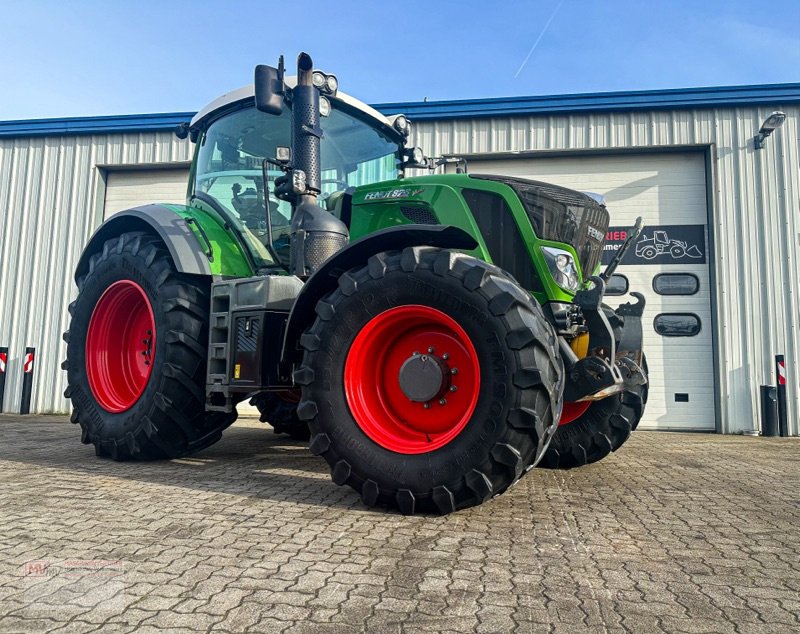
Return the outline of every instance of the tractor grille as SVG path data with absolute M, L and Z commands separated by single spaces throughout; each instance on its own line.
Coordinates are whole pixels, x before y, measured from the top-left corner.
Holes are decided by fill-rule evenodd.
M 520 199 L 536 234 L 539 238 L 569 244 L 575 248 L 584 278 L 588 278 L 594 271 L 601 259 L 604 239 L 609 225 L 609 214 L 605 207 L 585 194 L 550 184 L 525 179 L 491 175 L 473 175 L 473 178 L 502 182 L 512 188 Z

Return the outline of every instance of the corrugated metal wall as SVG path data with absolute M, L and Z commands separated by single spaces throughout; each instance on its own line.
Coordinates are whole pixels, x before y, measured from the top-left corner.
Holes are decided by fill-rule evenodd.
M 66 375 L 59 367 L 67 351 L 61 335 L 68 325 L 67 306 L 77 293 L 72 276 L 83 246 L 101 220 L 104 185 L 98 165 L 132 165 L 186 161 L 190 159 L 191 147 L 188 141 L 180 141 L 171 133 L 66 136 L 0 139 L 0 346 L 10 347 L 4 411 L 18 411 L 21 394 L 23 352 L 26 346 L 36 347 L 37 366 L 34 376 L 31 412 L 67 412 L 69 405 L 63 397 Z
M 793 434 L 799 433 L 800 403 L 796 369 L 800 360 L 796 339 L 800 317 L 798 257 L 800 249 L 798 202 L 800 195 L 800 107 L 774 108 L 750 108 L 593 114 L 420 122 L 415 127 L 415 140 L 429 154 L 485 154 L 521 151 L 586 151 L 707 145 L 711 147 L 711 234 L 716 254 L 717 347 L 722 424 L 725 432 L 751 428 L 759 416 L 758 385 L 776 382 L 772 356 L 783 351 L 789 366 L 789 416 Z M 0 344 L 11 348 L 5 410 L 17 410 L 21 388 L 21 355 L 26 345 L 36 345 L 39 364 L 34 383 L 33 412 L 63 412 L 69 407 L 63 397 L 64 375 L 58 367 L 66 352 L 60 335 L 67 325 L 66 306 L 75 293 L 71 275 L 83 245 L 99 222 L 102 209 L 102 180 L 96 166 L 148 164 L 189 160 L 191 146 L 168 133 L 0 139 Z M 752 138 L 770 111 L 779 108 L 788 113 L 786 124 L 767 141 L 765 150 L 753 151 Z
M 759 417 L 759 384 L 776 384 L 774 354 L 784 353 L 789 371 L 788 408 L 791 433 L 799 434 L 800 398 L 798 391 L 798 365 L 800 358 L 797 342 L 800 317 L 800 259 L 800 108 L 775 103 L 775 107 L 566 115 L 559 116 L 420 122 L 414 127 L 415 143 L 432 155 L 538 151 L 573 152 L 640 148 L 644 151 L 675 146 L 710 145 L 710 199 L 712 222 L 709 228 L 715 249 L 717 361 L 719 365 L 720 415 L 723 431 L 730 432 L 753 428 Z M 769 138 L 763 150 L 754 151 L 752 140 L 765 118 L 776 108 L 787 113 L 786 124 Z

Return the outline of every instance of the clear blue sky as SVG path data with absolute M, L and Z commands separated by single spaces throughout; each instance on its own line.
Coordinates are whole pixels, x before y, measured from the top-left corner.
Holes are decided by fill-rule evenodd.
M 274 63 L 280 52 L 292 63 L 299 49 L 311 53 L 318 67 L 339 75 L 341 89 L 368 102 L 431 100 L 800 81 L 800 0 L 743 1 L 576 0 L 482 1 L 317 2 L 226 1 L 34 1 L 0 0 L 0 120 L 45 117 L 195 111 L 220 94 L 251 81 L 255 63 Z M 309 7 L 304 17 L 294 13 L 303 3 Z M 301 32 L 292 29 L 302 21 L 309 25 Z

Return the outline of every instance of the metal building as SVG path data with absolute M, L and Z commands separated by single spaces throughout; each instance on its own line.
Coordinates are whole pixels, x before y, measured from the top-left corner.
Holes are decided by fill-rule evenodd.
M 612 217 L 609 244 L 618 243 L 638 214 L 649 227 L 615 280 L 620 292 L 637 289 L 646 295 L 645 342 L 651 377 L 650 400 L 642 428 L 734 432 L 758 429 L 760 384 L 777 384 L 774 355 L 785 354 L 790 434 L 800 434 L 800 389 L 796 371 L 800 358 L 796 339 L 800 317 L 798 257 L 800 253 L 800 84 L 771 85 L 376 105 L 386 114 L 405 112 L 415 123 L 414 141 L 430 155 L 456 155 L 466 158 L 470 172 L 526 176 L 604 195 Z M 66 353 L 60 334 L 67 328 L 67 306 L 76 293 L 71 275 L 83 245 L 106 215 L 142 202 L 179 202 L 184 199 L 192 147 L 172 134 L 173 126 L 191 118 L 192 113 L 0 122 L 0 346 L 9 346 L 5 411 L 19 411 L 24 347 L 37 348 L 31 412 L 66 412 L 68 404 L 62 395 L 66 379 L 59 366 Z M 786 113 L 786 123 L 757 150 L 753 142 L 763 122 L 775 110 Z

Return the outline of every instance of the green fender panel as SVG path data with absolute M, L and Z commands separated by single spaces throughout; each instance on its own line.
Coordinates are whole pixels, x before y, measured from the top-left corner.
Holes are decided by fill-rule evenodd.
M 171 204 L 154 204 L 137 207 L 117 213 L 104 222 L 93 235 L 84 249 L 76 270 L 76 279 L 88 269 L 88 261 L 91 254 L 101 249 L 105 242 L 124 232 L 142 230 L 158 235 L 166 245 L 178 270 L 184 273 L 206 275 L 240 277 L 250 276 L 254 273 L 243 248 L 224 227 L 222 221 L 209 212 L 198 208 Z

